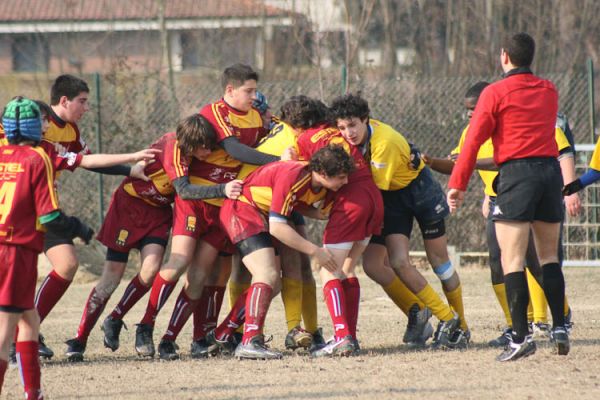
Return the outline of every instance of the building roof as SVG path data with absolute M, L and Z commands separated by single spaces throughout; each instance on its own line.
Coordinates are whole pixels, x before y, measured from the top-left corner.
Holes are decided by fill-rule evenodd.
M 157 19 L 159 14 L 158 2 L 154 0 L 1 0 L 0 4 L 0 23 L 21 22 L 49 22 L 70 21 L 74 22 L 97 21 L 119 21 Z M 260 0 L 166 0 L 165 18 L 170 19 L 218 18 L 273 17 L 288 15 L 288 11 L 266 5 Z

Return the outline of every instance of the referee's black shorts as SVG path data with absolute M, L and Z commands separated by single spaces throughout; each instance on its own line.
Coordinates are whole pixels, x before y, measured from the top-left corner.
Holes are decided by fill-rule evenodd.
M 492 220 L 497 221 L 521 221 L 528 222 L 539 221 L 551 223 L 558 223 L 562 221 L 564 216 L 562 189 L 563 183 L 559 162 L 556 158 L 526 158 L 508 161 L 502 164 L 500 168 L 498 178 L 496 203 L 492 211 Z

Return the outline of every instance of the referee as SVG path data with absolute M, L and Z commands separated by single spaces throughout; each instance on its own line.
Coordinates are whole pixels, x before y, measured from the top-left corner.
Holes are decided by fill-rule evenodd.
M 474 168 L 477 152 L 482 143 L 491 136 L 495 151 L 494 160 L 500 166 L 497 185 L 497 197 L 492 216 L 500 249 L 508 303 L 513 323 L 513 332 L 505 350 L 497 357 L 497 361 L 510 361 L 529 356 L 537 350 L 528 329 L 527 320 L 528 288 L 524 270 L 526 250 L 531 227 L 543 272 L 544 290 L 552 313 L 553 323 L 551 334 L 559 355 L 566 355 L 569 351 L 569 341 L 563 314 L 565 284 L 558 258 L 558 247 L 560 223 L 563 219 L 562 190 L 563 182 L 557 157 L 558 153 L 554 133 L 558 103 L 558 93 L 553 83 L 535 76 L 530 69 L 535 51 L 535 43 L 532 37 L 525 33 L 519 33 L 504 40 L 500 56 L 504 78 L 484 89 L 477 104 L 465 142 L 450 179 L 447 198 L 450 209 L 454 211 L 461 205 L 468 182 Z

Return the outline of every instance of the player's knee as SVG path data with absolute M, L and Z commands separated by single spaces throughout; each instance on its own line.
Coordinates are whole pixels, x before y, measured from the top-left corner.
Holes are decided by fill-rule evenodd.
M 448 281 L 454 276 L 455 272 L 454 268 L 451 262 L 450 261 L 446 261 L 446 262 L 433 268 L 434 272 L 440 280 L 442 282 L 446 282 Z
M 410 263 L 410 259 L 405 255 L 390 255 L 389 261 L 392 268 L 396 271 L 404 271 L 410 268 L 413 268 L 412 264 Z

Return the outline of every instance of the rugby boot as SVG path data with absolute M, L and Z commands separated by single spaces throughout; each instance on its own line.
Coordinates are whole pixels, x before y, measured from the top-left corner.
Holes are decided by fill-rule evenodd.
M 84 357 L 84 353 L 86 348 L 86 343 L 83 342 L 76 338 L 66 340 L 67 349 L 65 352 L 66 357 L 69 362 L 79 362 L 83 361 Z
M 567 329 L 564 327 L 557 327 L 552 329 L 550 333 L 550 337 L 551 341 L 555 344 L 558 355 L 567 355 L 570 350 L 570 345 L 568 333 Z
M 567 315 L 565 317 L 565 324 L 564 326 L 567 331 L 568 334 L 570 334 L 573 328 L 572 315 L 572 311 L 570 307 L 569 307 Z
M 467 349 L 469 345 L 471 336 L 470 330 L 465 330 L 458 328 L 451 337 L 449 341 L 447 346 L 449 349 L 462 350 Z
M 40 333 L 38 339 L 39 343 L 39 347 L 38 354 L 40 358 L 46 359 L 50 359 L 54 356 L 54 352 L 45 344 L 45 339 L 43 335 L 41 334 Z
M 316 332 L 312 334 L 312 342 L 310 347 L 309 350 L 311 353 L 324 347 L 328 344 L 327 343 L 324 338 L 322 332 L 322 328 L 318 328 Z
M 456 330 L 460 328 L 460 320 L 458 315 L 455 311 L 453 318 L 447 321 L 440 321 L 438 325 L 437 329 L 434 335 L 432 346 L 435 349 L 439 349 L 450 348 L 450 341 Z
M 206 335 L 205 339 L 209 346 L 215 346 L 222 352 L 226 354 L 232 354 L 235 352 L 237 345 L 234 341 L 233 337 L 222 340 L 217 339 L 215 335 L 214 330 L 210 330 Z
M 265 360 L 280 359 L 282 358 L 282 353 L 271 349 L 265 344 L 264 336 L 259 334 L 250 339 L 250 341 L 246 344 L 241 343 L 236 347 L 234 355 L 237 359 L 261 359 Z
M 316 358 L 323 357 L 345 356 L 349 356 L 353 355 L 356 350 L 354 340 L 350 334 L 344 337 L 339 339 L 334 339 L 327 343 L 327 345 L 322 348 L 311 353 L 311 356 Z
M 138 355 L 142 357 L 153 357 L 155 353 L 155 348 L 153 340 L 153 326 L 146 324 L 138 324 L 136 331 L 135 345 L 135 349 Z
M 171 340 L 167 340 L 163 339 L 159 344 L 158 348 L 159 358 L 162 360 L 169 361 L 178 360 L 180 357 L 177 352 L 178 348 L 177 344 Z
M 550 336 L 550 333 L 551 327 L 548 323 L 540 322 L 531 322 L 530 325 L 529 329 L 531 333 L 532 333 L 534 338 L 546 338 Z
M 488 344 L 491 347 L 495 347 L 502 348 L 506 346 L 509 342 L 512 329 L 511 327 L 506 327 L 503 331 L 501 335 L 494 339 L 489 341 Z
M 102 325 L 101 329 L 104 333 L 104 337 L 103 342 L 105 347 L 110 349 L 114 352 L 119 348 L 120 344 L 120 332 L 123 327 L 127 328 L 123 320 L 119 319 L 114 319 L 109 315 L 104 321 Z
M 295 350 L 299 348 L 308 349 L 311 347 L 313 339 L 312 335 L 308 332 L 301 328 L 302 327 L 297 326 L 288 332 L 285 339 L 285 348 L 291 350 Z
M 196 359 L 201 358 L 205 358 L 209 356 L 213 356 L 217 355 L 219 351 L 219 347 L 216 345 L 210 345 L 206 339 L 207 338 L 201 338 L 201 339 L 193 341 L 191 345 L 190 352 L 191 357 Z
M 496 357 L 496 360 L 502 362 L 513 361 L 530 356 L 536 352 L 536 345 L 531 335 L 526 336 L 522 343 L 514 343 L 512 333 L 509 337 L 509 342 L 505 347 L 502 353 Z
M 432 315 L 431 311 L 426 307 L 421 310 L 417 304 L 413 304 L 409 310 L 407 326 L 403 339 L 403 342 L 412 347 L 421 347 L 425 345 L 427 340 L 433 335 L 433 328 L 429 322 Z

